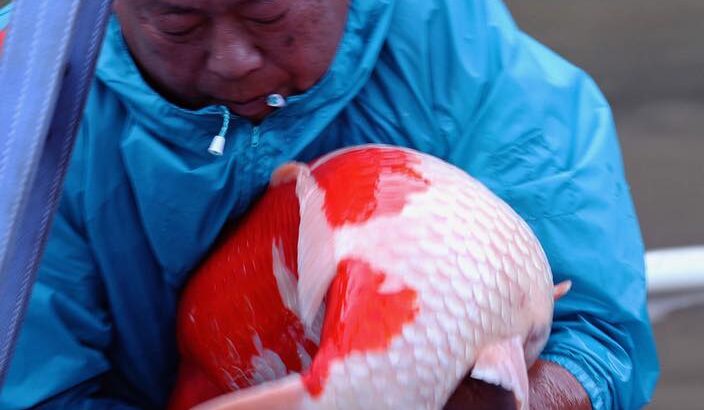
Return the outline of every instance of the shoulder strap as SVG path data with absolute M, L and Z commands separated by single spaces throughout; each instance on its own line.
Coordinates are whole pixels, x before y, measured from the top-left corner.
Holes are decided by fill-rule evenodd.
M 0 57 L 0 386 L 4 379 L 19 327 L 21 323 L 55 209 L 88 90 L 92 79 L 96 60 L 110 11 L 111 0 L 25 0 L 15 2 Z

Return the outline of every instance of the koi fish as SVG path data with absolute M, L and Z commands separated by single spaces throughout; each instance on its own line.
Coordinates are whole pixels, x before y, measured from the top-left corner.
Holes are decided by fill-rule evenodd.
M 269 189 L 237 226 L 230 229 L 187 285 L 180 303 L 177 334 L 182 361 L 169 408 L 236 409 L 440 409 L 466 374 L 496 384 L 514 392 L 519 409 L 529 408 L 527 369 L 536 360 L 550 333 L 554 299 L 568 291 L 569 282 L 554 286 L 546 256 L 528 225 L 504 202 L 463 171 L 432 156 L 398 147 L 368 145 L 338 150 L 309 164 L 289 163 L 273 172 Z

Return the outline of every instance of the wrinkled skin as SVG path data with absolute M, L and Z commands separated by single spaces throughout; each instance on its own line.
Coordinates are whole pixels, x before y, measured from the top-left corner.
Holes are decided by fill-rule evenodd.
M 588 410 L 592 408 L 589 398 L 581 385 L 571 374 L 557 364 L 539 359 L 529 370 L 530 402 L 530 408 L 536 410 L 559 410 L 563 409 L 582 410 Z M 467 378 L 457 389 L 446 405 L 444 410 L 463 410 L 467 409 L 480 410 L 515 410 L 515 402 L 512 393 L 499 387 L 472 379 Z
M 115 7 L 128 46 L 146 80 L 166 98 L 182 107 L 194 109 L 210 105 L 225 105 L 234 113 L 258 123 L 271 111 L 264 101 L 268 94 L 277 93 L 287 96 L 304 92 L 322 77 L 331 63 L 344 30 L 348 5 L 347 0 L 276 0 L 268 1 L 234 0 L 116 0 Z M 587 409 L 591 407 L 586 392 L 571 374 L 556 364 L 540 361 L 529 370 L 531 409 Z M 508 392 L 487 384 L 467 379 L 448 402 L 447 409 L 482 408 L 513 408 L 513 396 Z
M 186 108 L 198 108 L 208 105 L 225 105 L 235 114 L 258 121 L 272 110 L 265 103 L 265 96 L 276 92 L 284 96 L 301 93 L 316 83 L 323 75 L 331 63 L 343 32 L 347 16 L 347 0 L 286 0 L 264 1 L 224 0 L 116 0 L 115 7 L 128 47 L 153 87 L 172 101 Z

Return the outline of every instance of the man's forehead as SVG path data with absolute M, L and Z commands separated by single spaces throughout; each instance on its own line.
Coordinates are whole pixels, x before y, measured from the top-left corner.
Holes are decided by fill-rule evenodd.
M 218 9 L 228 9 L 250 5 L 266 4 L 271 3 L 275 3 L 279 0 L 141 0 L 140 3 L 145 6 L 151 9 L 182 11 L 192 11 Z

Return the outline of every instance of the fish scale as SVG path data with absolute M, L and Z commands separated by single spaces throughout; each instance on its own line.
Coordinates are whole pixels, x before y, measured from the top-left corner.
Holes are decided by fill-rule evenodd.
M 360 254 L 368 255 L 383 255 L 383 244 L 376 240 L 381 232 L 402 232 L 398 235 L 405 238 L 412 237 L 414 232 L 420 232 L 424 235 L 414 239 L 421 243 L 436 243 L 437 238 L 453 237 L 453 231 L 449 227 L 456 224 L 463 225 L 464 213 L 456 212 L 450 215 L 444 215 L 447 222 L 443 224 L 433 224 L 434 231 L 431 237 L 427 237 L 424 232 L 413 228 L 418 224 L 423 224 L 423 221 L 406 218 L 400 221 L 392 217 L 378 219 L 359 228 L 357 235 L 363 243 L 358 247 L 352 248 Z M 422 269 L 427 264 L 418 264 L 419 269 L 408 272 L 395 273 L 394 268 L 394 262 L 371 256 L 367 256 L 373 265 L 378 267 L 389 275 L 398 274 L 408 286 L 419 291 L 421 317 L 408 327 L 417 326 L 421 329 L 416 334 L 429 333 L 429 327 L 433 325 L 431 320 L 423 320 L 422 316 L 426 309 L 431 312 L 437 308 L 433 302 L 433 281 L 446 280 L 445 278 L 437 278 L 438 271 Z M 500 311 L 498 309 L 498 303 L 494 306 L 496 310 L 492 311 L 488 294 L 497 295 L 481 283 L 472 280 L 473 300 L 481 313 L 482 325 L 489 328 L 494 334 L 501 333 Z M 437 209 L 442 207 L 443 197 L 454 195 L 457 184 L 450 184 L 447 180 L 431 187 L 437 194 L 431 193 L 413 196 L 405 207 L 423 209 Z M 421 351 L 425 340 L 414 340 L 413 358 L 422 357 L 427 360 L 417 360 L 415 368 L 418 374 L 433 374 L 433 368 L 438 368 L 432 359 L 438 356 L 433 353 L 444 346 L 429 346 L 426 351 Z M 474 219 L 480 221 L 494 220 L 488 216 L 498 208 L 490 206 L 485 199 L 474 202 Z M 432 160 L 428 162 L 432 165 L 423 168 L 421 174 L 427 178 L 438 170 L 432 166 L 438 164 Z M 428 401 L 429 397 L 417 397 L 419 404 L 424 398 L 429 408 L 439 408 L 443 403 Z M 355 390 L 355 385 L 352 380 L 344 380 L 338 388 L 350 390 Z M 501 274 L 510 275 L 505 270 L 497 270 L 494 264 L 494 270 L 489 270 L 482 276 Z M 480 250 L 482 256 L 474 259 L 492 260 L 486 255 L 493 250 L 488 247 Z M 535 278 L 524 274 L 519 277 L 519 282 L 524 279 L 523 283 L 530 285 Z M 433 399 L 447 397 L 449 392 L 440 390 L 433 395 Z M 458 277 L 465 278 L 471 278 L 478 274 L 479 270 L 473 272 L 464 272 Z M 480 222 L 481 226 L 486 229 L 492 228 L 494 223 Z M 466 317 L 453 317 L 454 321 L 460 322 L 467 321 Z M 512 303 L 498 294 L 496 297 L 502 299 L 504 305 Z M 469 367 L 472 357 L 466 357 L 465 369 Z M 458 334 L 447 334 L 448 339 L 457 339 Z M 425 248 L 420 247 L 434 255 L 434 247 Z M 408 212 L 417 218 L 423 215 L 419 212 Z M 516 263 L 516 255 L 510 255 L 510 262 Z M 479 337 L 473 342 L 478 345 L 483 342 Z M 457 343 L 468 340 L 464 334 Z M 350 240 L 350 234 L 345 232 L 344 239 Z M 441 165 L 439 172 L 447 172 L 445 167 Z M 551 289 L 545 289 L 545 294 L 550 295 Z M 454 388 L 454 385 L 445 385 L 444 387 Z M 391 387 L 388 383 L 384 383 L 387 389 Z M 469 190 L 471 194 L 480 190 Z M 405 255 L 410 259 L 416 255 Z M 447 272 L 448 276 L 458 272 Z M 511 316 L 515 316 L 518 312 L 513 311 Z M 550 272 L 545 264 L 545 272 Z M 362 390 L 358 394 L 365 394 Z M 476 214 L 481 214 L 477 219 Z M 371 250 L 377 250 L 375 254 Z M 442 389 L 443 385 L 437 388 Z
M 286 356 L 274 346 L 260 344 L 257 350 L 266 351 L 268 362 L 257 355 L 241 358 L 237 365 L 245 368 L 253 363 L 271 363 L 274 368 L 261 370 L 268 376 L 288 370 L 290 375 L 269 383 L 224 395 L 202 404 L 203 409 L 299 408 L 304 409 L 441 408 L 465 374 L 512 388 L 522 409 L 528 407 L 526 366 L 532 363 L 545 343 L 552 316 L 554 287 L 545 254 L 527 224 L 494 194 L 464 172 L 436 158 L 407 149 L 382 146 L 363 146 L 336 151 L 310 164 L 288 164 L 275 173 L 268 197 L 294 182 L 300 215 L 297 245 L 298 258 L 289 269 L 296 272 L 296 295 L 280 284 L 271 298 L 298 300 L 269 315 L 294 314 L 294 323 L 291 338 L 312 342 L 303 335 L 322 330 L 312 325 L 311 311 L 321 311 L 316 300 L 325 300 L 325 316 L 320 341 L 309 368 L 291 367 Z M 199 337 L 182 332 L 180 346 L 198 342 Z M 191 297 L 191 310 L 203 302 Z M 254 260 L 240 264 L 254 269 Z M 259 264 L 257 274 L 269 273 Z M 276 332 L 259 324 L 260 331 Z M 189 385 L 178 385 L 176 390 L 189 389 Z M 267 262 L 267 258 L 256 258 L 256 263 Z M 247 236 L 241 230 L 232 235 Z M 285 249 L 291 256 L 294 246 Z M 524 357 L 524 346 L 531 356 Z M 287 206 L 279 201 L 272 206 Z M 268 241 L 268 234 L 258 236 Z M 281 363 L 289 369 L 276 367 Z

